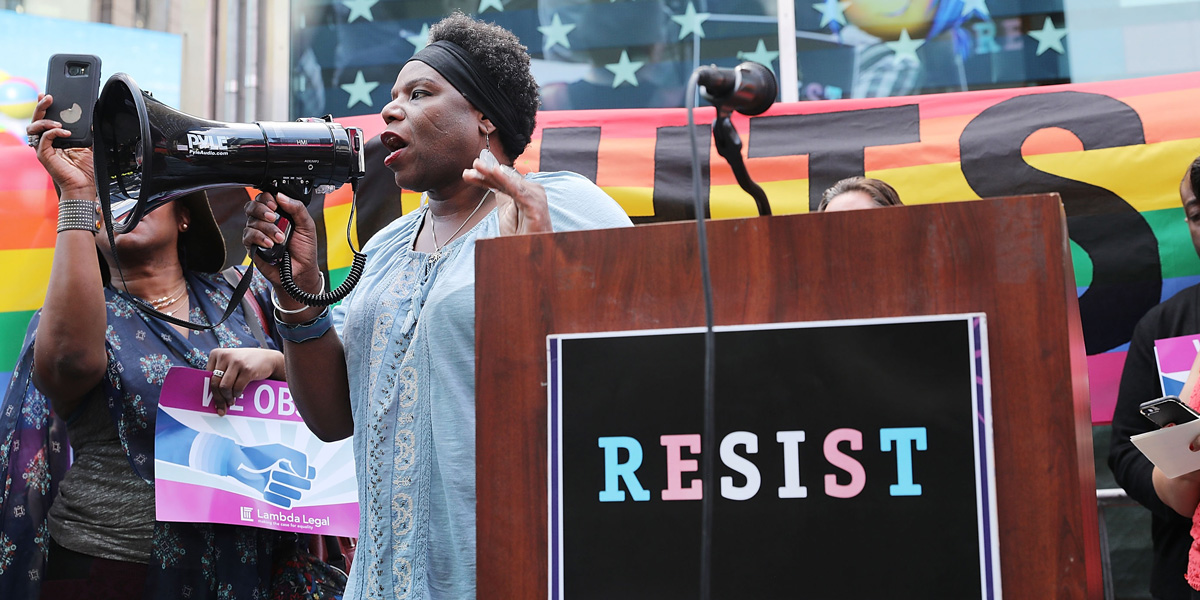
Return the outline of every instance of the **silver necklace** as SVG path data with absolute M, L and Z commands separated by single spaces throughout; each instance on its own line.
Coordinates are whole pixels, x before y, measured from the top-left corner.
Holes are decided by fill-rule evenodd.
M 446 244 L 450 243 L 483 205 L 492 190 L 488 189 L 483 196 L 475 208 L 452 234 L 445 244 L 439 244 L 437 239 L 435 222 L 430 216 L 430 229 L 434 244 L 435 250 L 430 256 L 429 260 L 431 263 L 436 262 L 442 258 L 442 250 Z

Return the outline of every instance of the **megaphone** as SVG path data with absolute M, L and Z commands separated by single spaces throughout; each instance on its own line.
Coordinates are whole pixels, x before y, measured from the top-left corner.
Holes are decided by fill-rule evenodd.
M 361 177 L 364 172 L 364 137 L 360 128 L 345 128 L 327 118 L 286 122 L 224 123 L 202 119 L 172 109 L 141 90 L 128 74 L 116 73 L 106 83 L 94 111 L 94 157 L 98 188 L 102 202 L 107 194 L 111 202 L 135 200 L 136 205 L 116 227 L 116 234 L 131 231 L 145 214 L 187 193 L 215 187 L 253 187 L 306 201 L 322 186 L 338 187 Z
M 97 191 L 106 215 L 111 215 L 113 203 L 132 203 L 134 207 L 109 225 L 110 232 L 123 233 L 133 230 L 144 215 L 186 194 L 213 187 L 253 187 L 270 192 L 281 192 L 307 204 L 315 191 L 330 191 L 348 182 L 354 183 L 364 175 L 364 136 L 360 128 L 340 126 L 329 117 L 288 122 L 225 123 L 203 119 L 172 109 L 141 90 L 129 75 L 119 72 L 108 79 L 96 104 L 93 120 L 94 137 L 93 152 Z M 286 253 L 287 242 L 258 252 L 273 263 Z M 290 218 L 280 222 L 290 240 Z

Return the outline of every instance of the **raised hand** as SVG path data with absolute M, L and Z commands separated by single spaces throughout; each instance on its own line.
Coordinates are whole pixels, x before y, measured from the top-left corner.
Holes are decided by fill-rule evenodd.
M 62 124 L 44 117 L 54 99 L 50 95 L 40 94 L 31 122 L 27 127 L 27 134 L 37 138 L 36 149 L 38 158 L 55 183 L 61 190 L 62 198 L 81 199 L 92 199 L 96 196 L 93 168 L 92 148 L 53 148 L 53 139 L 70 137 L 71 132 L 62 128 Z
M 497 192 L 499 224 L 501 235 L 516 235 L 548 232 L 552 231 L 551 220 L 545 190 L 540 184 L 526 180 L 521 174 L 511 167 L 490 161 L 476 159 L 471 169 L 463 170 L 463 180 L 478 186 L 493 189 Z

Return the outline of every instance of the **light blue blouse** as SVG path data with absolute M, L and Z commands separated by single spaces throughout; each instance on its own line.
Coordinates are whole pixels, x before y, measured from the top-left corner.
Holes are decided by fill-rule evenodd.
M 334 322 L 345 347 L 354 422 L 354 448 L 361 510 L 360 536 L 345 598 L 442 599 L 474 598 L 476 588 L 474 286 L 476 240 L 500 235 L 497 210 L 443 249 L 439 261 L 412 249 L 427 207 L 422 207 L 382 228 L 366 245 L 367 267 L 359 285 L 334 312 Z M 617 203 L 586 178 L 570 172 L 527 174 L 546 189 L 554 231 L 631 226 L 631 222 Z

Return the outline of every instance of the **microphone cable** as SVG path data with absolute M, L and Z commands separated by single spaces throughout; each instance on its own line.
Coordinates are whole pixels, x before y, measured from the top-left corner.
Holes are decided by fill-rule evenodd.
M 297 301 L 310 306 L 327 306 L 341 300 L 356 287 L 365 269 L 366 254 L 354 248 L 352 235 L 359 177 L 350 180 L 352 195 L 350 214 L 347 222 L 346 235 L 348 245 L 353 255 L 352 263 L 348 274 L 340 286 L 329 292 L 322 291 L 315 294 L 304 291 L 294 282 L 290 252 L 285 248 L 282 253 L 279 268 L 281 284 L 287 294 Z
M 703 421 L 701 447 L 702 508 L 700 555 L 699 600 L 711 600 L 712 537 L 715 487 L 715 354 L 714 307 L 707 242 L 706 219 L 704 203 L 701 198 L 700 161 L 694 118 L 699 72 L 695 70 L 689 78 L 686 92 L 688 133 L 691 153 L 693 204 L 697 227 L 698 247 L 705 307 L 703 407 Z

